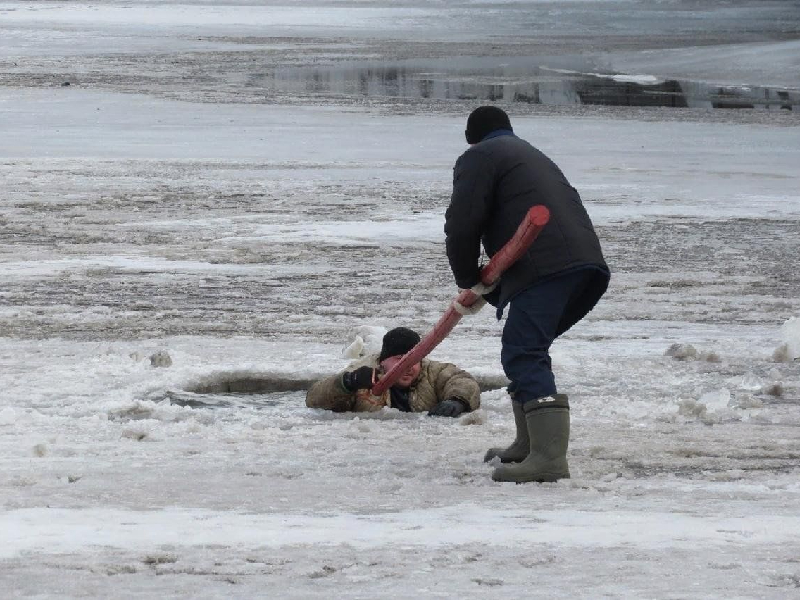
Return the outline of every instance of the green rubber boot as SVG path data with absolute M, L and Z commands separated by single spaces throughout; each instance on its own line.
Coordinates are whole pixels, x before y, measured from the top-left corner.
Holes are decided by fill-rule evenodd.
M 512 406 L 514 418 L 516 426 L 516 438 L 509 447 L 505 448 L 494 447 L 489 449 L 484 456 L 484 462 L 490 462 L 494 457 L 499 457 L 502 463 L 517 463 L 522 461 L 528 456 L 530 449 L 530 444 L 526 419 L 522 403 L 512 401 Z
M 523 483 L 528 482 L 552 482 L 570 477 L 566 454 L 568 447 L 570 427 L 569 409 L 567 395 L 557 394 L 528 402 L 523 406 L 530 443 L 530 452 L 522 462 L 496 467 L 491 478 L 496 481 Z

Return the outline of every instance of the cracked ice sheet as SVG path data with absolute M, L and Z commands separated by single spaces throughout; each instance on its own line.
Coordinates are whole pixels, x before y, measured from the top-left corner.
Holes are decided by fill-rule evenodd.
M 693 47 L 631 53 L 610 53 L 605 57 L 612 69 L 634 73 L 641 72 L 656 73 L 663 77 L 678 77 L 729 85 L 751 85 L 784 86 L 796 89 L 799 84 L 797 74 L 800 69 L 800 39 L 785 42 L 740 44 L 709 47 Z
M 14 275 L 3 279 L 1 319 L 7 336 L 0 339 L 0 494 L 5 551 L 0 584 L 17 595 L 251 597 L 277 590 L 293 597 L 444 595 L 500 597 L 537 590 L 542 596 L 787 597 L 798 582 L 797 459 L 800 454 L 797 363 L 774 361 L 773 352 L 795 330 L 781 325 L 800 311 L 795 248 L 798 202 L 797 129 L 742 125 L 529 117 L 518 119 L 518 130 L 552 155 L 587 199 L 616 274 L 608 295 L 592 314 L 553 347 L 554 369 L 572 403 L 571 480 L 554 485 L 510 486 L 492 483 L 482 457 L 486 447 L 513 438 L 509 398 L 500 390 L 483 393 L 481 411 L 455 421 L 387 411 L 372 415 L 337 415 L 305 409 L 302 391 L 278 394 L 234 408 L 194 409 L 168 404 L 169 392 L 183 392 L 199 381 L 233 374 L 312 379 L 344 367 L 343 349 L 358 326 L 432 326 L 454 293 L 441 246 L 429 243 L 441 225 L 453 160 L 462 149 L 463 117 L 425 115 L 385 116 L 370 111 L 200 105 L 61 89 L 35 92 L 2 91 L 7 135 L 0 139 L 4 240 L 0 257 Z M 499 377 L 499 323 L 486 311 L 459 326 L 433 354 L 485 377 Z M 663 351 L 676 341 L 718 354 L 719 361 L 671 359 Z M 379 249 L 330 244 L 337 220 L 344 231 Z M 153 369 L 147 357 L 165 348 L 174 360 L 170 368 Z

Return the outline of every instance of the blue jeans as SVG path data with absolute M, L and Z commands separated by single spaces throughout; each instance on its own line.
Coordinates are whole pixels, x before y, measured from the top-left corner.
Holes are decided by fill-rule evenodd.
M 610 277 L 608 272 L 598 267 L 586 267 L 556 275 L 525 289 L 511 299 L 506 323 L 502 335 L 501 363 L 510 383 L 507 390 L 514 400 L 523 403 L 539 398 L 555 394 L 557 390 L 551 364 L 549 349 L 555 339 L 565 332 L 590 312 L 607 288 Z M 498 319 L 502 313 L 501 308 L 498 312 Z

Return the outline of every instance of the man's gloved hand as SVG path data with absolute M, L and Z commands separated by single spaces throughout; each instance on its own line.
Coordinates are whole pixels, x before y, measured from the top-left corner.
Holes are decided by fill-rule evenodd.
M 472 305 L 468 306 L 463 305 L 457 300 L 453 300 L 452 305 L 456 312 L 457 312 L 463 316 L 473 315 L 477 314 L 486 303 L 486 300 L 479 296 Z
M 492 293 L 498 285 L 499 280 L 491 285 L 486 285 L 480 282 L 469 288 L 471 292 L 477 296 L 476 301 L 470 306 L 465 306 L 454 299 L 452 306 L 461 316 L 473 315 L 477 314 L 487 302 L 483 295 Z
M 344 388 L 351 392 L 355 392 L 361 389 L 371 389 L 376 382 L 376 369 L 369 366 L 363 366 L 354 370 L 343 373 L 342 378 L 342 384 Z
M 468 404 L 464 401 L 458 398 L 449 398 L 439 403 L 427 413 L 430 416 L 434 416 L 457 417 L 469 409 Z
M 476 295 L 480 297 L 491 293 L 497 286 L 499 282 L 499 278 L 496 282 L 490 285 L 486 285 L 480 282 L 471 287 L 470 290 Z

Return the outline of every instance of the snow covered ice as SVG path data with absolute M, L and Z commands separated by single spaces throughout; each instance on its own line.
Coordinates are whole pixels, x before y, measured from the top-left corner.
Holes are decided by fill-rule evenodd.
M 482 410 L 451 421 L 389 410 L 374 414 L 336 414 L 306 409 L 303 388 L 374 347 L 389 326 L 432 327 L 456 292 L 444 253 L 442 228 L 453 162 L 463 150 L 464 121 L 475 100 L 336 95 L 327 91 L 266 89 L 259 84 L 270 70 L 471 56 L 528 56 L 553 72 L 613 73 L 619 83 L 644 84 L 672 77 L 729 86 L 763 86 L 797 98 L 797 9 L 788 2 L 514 2 L 114 2 L 0 2 L 0 586 L 2 598 L 520 597 L 790 598 L 800 589 L 800 260 L 800 187 L 797 107 L 737 110 L 508 103 L 515 130 L 554 158 L 585 199 L 613 272 L 611 288 L 596 310 L 552 348 L 557 381 L 572 403 L 571 481 L 517 486 L 491 482 L 484 450 L 513 438 L 513 425 L 499 361 L 500 329 L 490 310 L 464 320 L 432 355 L 469 369 L 483 385 Z

